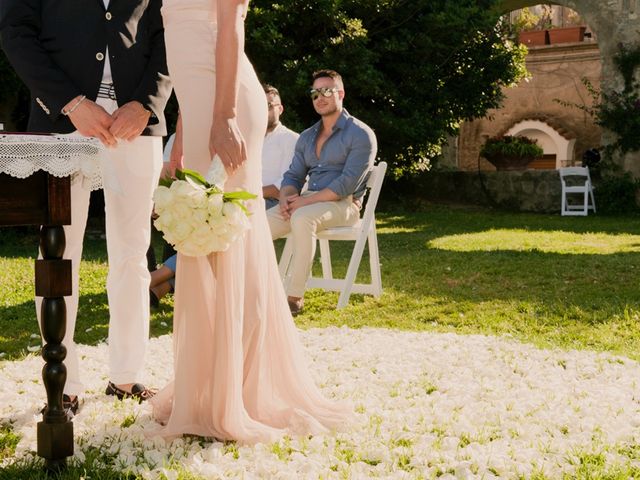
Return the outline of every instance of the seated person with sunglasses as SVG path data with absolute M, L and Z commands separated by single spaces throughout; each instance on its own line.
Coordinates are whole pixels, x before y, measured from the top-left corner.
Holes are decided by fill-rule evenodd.
M 324 229 L 340 226 L 351 226 L 358 222 L 362 196 L 365 192 L 366 182 L 377 152 L 377 141 L 374 133 L 366 124 L 352 116 L 342 107 L 345 94 L 342 77 L 334 70 L 321 70 L 313 74 L 313 85 L 310 93 L 314 108 L 321 118 L 315 125 L 302 132 L 296 144 L 293 160 L 288 170 L 284 175 L 280 190 L 279 205 L 270 209 L 267 213 L 273 240 L 290 234 L 293 242 L 293 253 L 290 270 L 291 276 L 286 288 L 291 311 L 294 316 L 302 311 L 305 286 L 310 273 L 315 251 L 315 233 Z M 300 193 L 308 175 L 308 191 Z

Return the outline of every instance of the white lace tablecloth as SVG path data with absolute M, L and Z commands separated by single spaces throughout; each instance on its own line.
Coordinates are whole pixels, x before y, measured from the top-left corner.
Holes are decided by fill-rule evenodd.
M 101 189 L 106 183 L 103 179 L 103 165 L 106 159 L 104 153 L 105 148 L 100 141 L 94 138 L 66 135 L 56 135 L 0 134 L 0 173 L 4 173 L 17 178 L 26 178 L 38 171 L 45 171 L 56 177 L 74 176 L 74 181 L 81 180 L 86 188 L 93 190 Z

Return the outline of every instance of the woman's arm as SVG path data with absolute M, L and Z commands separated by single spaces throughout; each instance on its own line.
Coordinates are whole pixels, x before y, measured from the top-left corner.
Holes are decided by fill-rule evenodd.
M 177 169 L 184 170 L 183 159 L 183 132 L 181 114 L 179 111 L 176 126 L 175 136 L 170 155 L 169 164 L 169 175 L 171 178 L 175 178 L 175 173 Z
M 244 20 L 247 12 L 249 0 L 217 0 L 217 19 L 218 25 L 216 51 L 216 83 L 213 122 L 210 140 L 210 152 L 212 156 L 218 154 L 228 171 L 235 171 L 246 159 L 246 146 L 237 124 L 237 100 L 239 85 L 239 66 L 244 50 Z

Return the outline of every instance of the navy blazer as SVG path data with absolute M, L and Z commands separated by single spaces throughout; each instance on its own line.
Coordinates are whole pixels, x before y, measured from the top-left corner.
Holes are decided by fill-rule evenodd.
M 162 0 L 110 0 L 109 8 L 105 9 L 103 0 L 0 0 L 3 5 L 0 14 L 0 37 L 2 47 L 14 68 L 30 90 L 32 98 L 28 131 L 66 133 L 72 132 L 75 128 L 68 118 L 61 114 L 61 109 L 76 96 L 85 95 L 92 100 L 96 99 L 104 68 L 104 56 L 108 50 L 115 92 L 119 106 L 135 99 L 153 113 L 144 135 L 166 135 L 166 124 L 163 111 L 172 89 L 167 69 L 163 26 L 160 12 Z

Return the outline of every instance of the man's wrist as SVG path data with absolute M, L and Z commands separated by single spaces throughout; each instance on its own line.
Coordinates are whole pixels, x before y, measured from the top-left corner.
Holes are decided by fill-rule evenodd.
M 280 190 L 280 195 L 289 196 L 298 194 L 300 192 L 294 186 L 290 185 L 281 185 Z
M 146 108 L 144 104 L 137 100 L 133 100 L 132 103 L 134 103 L 138 105 L 145 113 L 147 113 L 149 118 L 151 118 L 153 116 L 153 112 L 147 108 Z
M 75 111 L 86 98 L 86 96 L 84 95 L 79 95 L 75 97 L 70 101 L 61 109 L 61 113 L 66 116 L 68 116 Z

